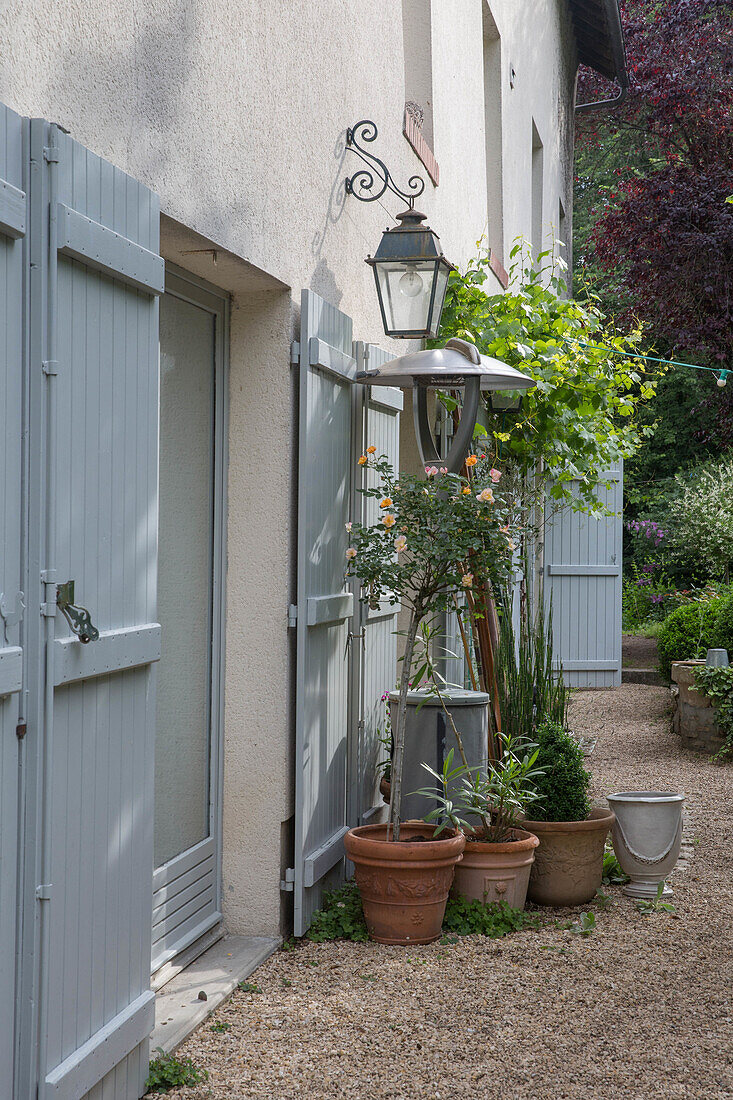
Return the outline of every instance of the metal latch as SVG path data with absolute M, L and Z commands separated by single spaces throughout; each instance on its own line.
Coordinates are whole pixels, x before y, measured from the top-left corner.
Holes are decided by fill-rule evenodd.
M 85 608 L 74 603 L 74 581 L 70 580 L 57 586 L 57 592 L 56 605 L 64 616 L 73 633 L 77 635 L 81 643 L 85 644 L 99 639 L 99 632 L 92 622 L 90 612 Z

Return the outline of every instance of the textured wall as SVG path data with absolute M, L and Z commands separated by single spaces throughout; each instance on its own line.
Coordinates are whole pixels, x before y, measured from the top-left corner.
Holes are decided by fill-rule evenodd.
M 402 204 L 390 196 L 369 206 L 344 196 L 343 179 L 359 162 L 344 153 L 344 128 L 363 118 L 374 118 L 380 129 L 378 151 L 401 184 L 421 166 L 401 134 L 405 95 L 402 5 L 398 0 L 311 0 L 147 0 L 7 0 L 0 13 L 0 100 L 22 114 L 46 116 L 68 128 L 75 138 L 159 192 L 163 214 L 162 245 L 165 256 L 232 292 L 224 845 L 224 903 L 228 926 L 236 932 L 275 933 L 280 923 L 281 825 L 291 816 L 292 642 L 286 626 L 287 605 L 294 597 L 295 400 L 288 357 L 302 287 L 309 287 L 354 317 L 355 337 L 384 345 L 371 273 L 363 261 Z M 564 0 L 492 0 L 491 8 L 502 39 L 505 247 L 518 232 L 529 233 L 529 168 L 532 117 L 545 141 L 547 209 L 563 194 L 569 211 L 572 63 Z M 454 263 L 466 264 L 487 224 L 481 0 L 424 0 L 431 16 L 434 150 L 440 165 L 441 187 L 428 186 L 420 203 Z M 404 455 L 415 454 L 408 414 L 403 433 Z M 510 63 L 517 71 L 515 90 L 508 89 Z

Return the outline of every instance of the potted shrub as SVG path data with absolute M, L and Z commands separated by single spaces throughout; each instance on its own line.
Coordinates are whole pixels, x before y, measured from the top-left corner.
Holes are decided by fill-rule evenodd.
M 361 598 L 369 602 L 384 600 L 402 604 L 409 614 L 400 680 L 400 697 L 392 732 L 394 747 L 391 764 L 389 822 L 351 829 L 344 839 L 348 857 L 352 860 L 370 934 L 380 942 L 399 944 L 430 942 L 438 937 L 455 865 L 461 858 L 466 839 L 461 831 L 449 826 L 434 838 L 424 822 L 401 822 L 402 778 L 408 688 L 413 676 L 419 681 L 421 674 L 412 667 L 419 626 L 450 606 L 454 596 L 471 587 L 474 579 L 466 564 L 474 554 L 492 563 L 497 582 L 508 576 L 511 568 L 511 545 L 509 531 L 499 510 L 499 494 L 495 482 L 482 485 L 442 468 L 427 467 L 425 479 L 403 473 L 398 476 L 384 455 L 377 458 L 372 446 L 358 461 L 375 475 L 363 494 L 374 501 L 372 522 L 348 524 L 352 542 L 347 550 L 348 574 L 361 580 Z
M 601 885 L 605 839 L 615 820 L 613 812 L 605 808 L 592 806 L 589 797 L 590 776 L 585 768 L 582 749 L 560 723 L 547 720 L 538 727 L 536 735 L 539 749 L 537 764 L 542 771 L 536 782 L 539 798 L 534 820 L 524 819 L 523 826 L 538 837 L 540 842 L 531 871 L 528 898 L 535 903 L 553 906 L 576 906 L 592 900 Z
M 532 863 L 539 840 L 535 835 L 519 827 L 519 818 L 538 797 L 534 784 L 541 774 L 536 766 L 539 749 L 534 743 L 525 742 L 518 749 L 510 735 L 498 734 L 502 752 L 498 761 L 490 762 L 484 774 L 478 768 L 472 773 L 463 766 L 443 776 L 424 765 L 438 782 L 438 806 L 426 816 L 426 821 L 438 821 L 437 834 L 448 822 L 464 831 L 466 842 L 462 860 L 456 866 L 452 894 L 487 903 L 503 901 L 516 910 L 524 908 Z M 449 784 L 455 774 L 462 776 L 462 784 L 457 794 L 451 797 Z M 435 798 L 435 792 L 430 788 L 418 792 Z M 453 751 L 446 758 L 450 765 Z

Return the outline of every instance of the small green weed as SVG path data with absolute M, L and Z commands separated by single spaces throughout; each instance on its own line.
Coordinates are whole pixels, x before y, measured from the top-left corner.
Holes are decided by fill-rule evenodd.
M 315 913 L 306 937 L 317 943 L 340 939 L 362 942 L 368 941 L 368 933 L 363 913 L 361 900 L 356 884 L 348 883 L 343 886 L 326 894 L 323 900 L 323 907 Z
M 656 897 L 652 899 L 637 900 L 636 904 L 639 912 L 645 915 L 650 915 L 656 912 L 660 912 L 675 913 L 675 908 L 673 904 L 662 900 L 665 882 L 660 882 L 657 889 Z
M 284 940 L 282 944 L 280 949 L 285 952 L 295 951 L 297 945 L 295 939 L 291 937 Z
M 260 994 L 262 991 L 260 987 L 256 983 L 247 981 L 240 981 L 238 984 L 238 988 L 244 992 Z
M 210 1026 L 210 1030 L 215 1033 L 225 1033 L 231 1028 L 231 1024 L 227 1022 L 219 1021 L 214 1021 Z
M 492 903 L 484 905 L 479 901 L 458 897 L 448 899 L 443 925 L 444 934 L 453 933 L 460 935 L 478 934 L 493 938 L 499 938 L 528 927 L 537 927 L 537 919 L 521 910 L 513 909 L 504 902 Z
M 601 909 L 605 910 L 611 907 L 613 900 L 611 896 L 607 894 L 602 890 L 598 889 L 595 896 L 595 902 Z
M 146 1084 L 146 1094 L 165 1093 L 180 1086 L 190 1086 L 199 1084 L 208 1080 L 208 1072 L 196 1066 L 190 1058 L 179 1058 L 172 1054 L 168 1054 L 161 1048 L 157 1048 L 158 1057 L 151 1061 L 149 1067 L 149 1074 Z
M 281 983 L 283 987 L 291 987 L 293 982 L 285 978 L 281 979 Z
M 604 885 L 618 885 L 627 883 L 630 879 L 623 871 L 618 861 L 612 846 L 607 844 L 604 853 L 603 864 L 602 881 Z
M 596 930 L 596 918 L 594 913 L 590 912 L 583 912 L 577 921 L 573 922 L 569 925 L 569 929 L 572 933 L 587 937 L 593 934 Z

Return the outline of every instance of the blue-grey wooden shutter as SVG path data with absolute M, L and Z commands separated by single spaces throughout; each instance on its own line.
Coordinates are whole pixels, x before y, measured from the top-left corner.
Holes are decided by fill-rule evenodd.
M 23 147 L 23 120 L 0 104 L 0 991 L 0 1078 L 11 1095 L 13 1075 L 17 898 L 19 743 L 16 731 L 21 713 L 22 668 L 21 615 L 23 611 L 22 580 L 22 444 L 24 352 L 24 278 L 27 211 Z
M 154 997 L 149 988 L 152 898 L 153 840 L 154 664 L 160 652 L 160 630 L 156 620 L 158 373 L 158 296 L 164 288 L 164 266 L 159 254 L 159 206 L 150 190 L 82 147 L 55 126 L 35 119 L 30 125 L 31 189 L 35 283 L 31 293 L 31 433 L 42 428 L 44 441 L 31 448 L 31 482 L 41 486 L 41 522 L 31 525 L 31 557 L 45 570 L 42 603 L 52 625 L 41 635 L 39 668 L 46 684 L 35 705 L 43 741 L 38 745 L 40 785 L 40 1023 L 40 1100 L 136 1100 L 143 1092 L 148 1060 L 148 1037 L 154 1020 Z M 74 579 L 76 602 L 88 608 L 101 637 L 83 646 L 55 608 L 56 585 Z
M 589 688 L 611 687 L 621 684 L 621 601 L 623 472 L 620 468 L 611 471 L 601 479 L 610 482 L 611 488 L 598 485 L 598 497 L 614 515 L 597 520 L 568 507 L 558 510 L 547 522 L 545 540 L 545 600 L 552 598 L 553 627 L 555 660 L 562 665 L 565 680 L 571 686 Z
M 345 580 L 347 537 L 345 523 L 349 520 L 351 489 L 353 390 L 356 365 L 352 352 L 352 319 L 311 291 L 302 291 L 299 354 L 299 444 L 297 606 L 297 649 L 295 792 L 294 932 L 302 936 L 321 900 L 324 885 L 337 876 L 344 857 L 343 838 L 347 830 L 346 790 L 349 669 L 348 648 L 354 598 Z
M 385 731 L 385 706 L 380 697 L 395 686 L 397 646 L 396 634 L 398 606 L 383 600 L 375 610 L 358 601 L 358 585 L 354 582 L 354 615 L 353 636 L 359 641 L 352 646 L 352 705 L 355 716 L 349 724 L 350 739 L 349 824 L 353 826 L 376 820 L 383 809 L 383 802 L 378 791 L 378 765 L 385 753 L 378 736 Z M 395 469 L 399 471 L 399 447 L 400 413 L 403 407 L 403 393 L 397 388 L 359 385 L 356 389 L 356 409 L 354 438 L 352 450 L 352 469 L 355 478 L 351 518 L 367 523 L 373 522 L 379 511 L 378 502 L 361 497 L 359 488 L 376 484 L 373 472 L 364 473 L 357 463 L 359 455 L 370 445 L 376 446 L 378 455 L 386 454 Z M 374 345 L 359 342 L 354 345 L 359 370 L 373 369 L 395 357 Z

